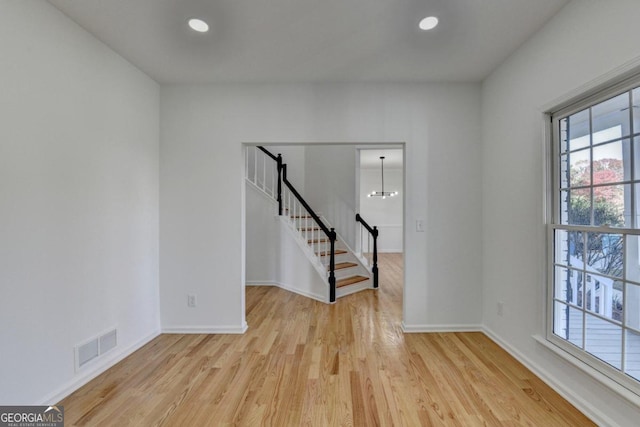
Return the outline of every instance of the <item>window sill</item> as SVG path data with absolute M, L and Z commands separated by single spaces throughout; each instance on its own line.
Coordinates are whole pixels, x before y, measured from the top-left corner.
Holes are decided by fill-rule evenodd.
M 533 335 L 533 338 L 544 347 L 579 369 L 629 402 L 637 406 L 640 406 L 640 396 L 621 384 L 617 382 L 565 351 L 561 348 L 549 341 L 544 337 L 540 335 Z

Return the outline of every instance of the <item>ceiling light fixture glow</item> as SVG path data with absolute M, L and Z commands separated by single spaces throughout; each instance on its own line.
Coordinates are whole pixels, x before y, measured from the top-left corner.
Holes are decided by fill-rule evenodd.
M 420 21 L 419 25 L 420 29 L 425 31 L 430 30 L 436 27 L 437 26 L 439 21 L 437 17 L 433 16 L 428 16 L 430 17 L 426 17 Z
M 194 18 L 190 19 L 189 19 L 188 23 L 189 27 L 195 31 L 204 33 L 208 31 L 209 29 L 209 25 L 204 21 L 200 19 Z

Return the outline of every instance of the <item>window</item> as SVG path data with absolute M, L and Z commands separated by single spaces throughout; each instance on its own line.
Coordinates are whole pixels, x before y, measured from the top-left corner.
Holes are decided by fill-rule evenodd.
M 634 83 L 626 83 L 552 115 L 552 170 L 553 194 L 550 230 L 549 315 L 547 338 L 580 359 L 636 392 L 640 391 L 640 287 L 640 80 L 636 78 Z

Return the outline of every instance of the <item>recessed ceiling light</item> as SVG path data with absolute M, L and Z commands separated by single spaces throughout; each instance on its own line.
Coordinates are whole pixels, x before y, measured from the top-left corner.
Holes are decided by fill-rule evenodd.
M 209 25 L 204 21 L 200 19 L 194 18 L 190 19 L 189 18 L 188 24 L 192 30 L 199 32 L 207 32 L 209 29 Z
M 436 27 L 437 26 L 439 21 L 437 17 L 433 16 L 428 16 L 430 17 L 426 17 L 420 21 L 419 26 L 421 30 L 426 30 L 424 31 L 430 30 Z

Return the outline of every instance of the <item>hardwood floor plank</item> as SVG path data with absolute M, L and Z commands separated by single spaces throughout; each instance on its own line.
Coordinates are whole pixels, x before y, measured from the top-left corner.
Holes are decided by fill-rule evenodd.
M 65 407 L 66 426 L 406 426 L 591 426 L 591 422 L 532 373 L 482 333 L 403 334 L 401 327 L 403 279 L 402 255 L 398 254 L 380 254 L 380 288 L 346 296 L 331 306 L 273 287 L 247 287 L 246 296 L 248 331 L 242 335 L 161 335 L 148 344 L 59 403 Z

